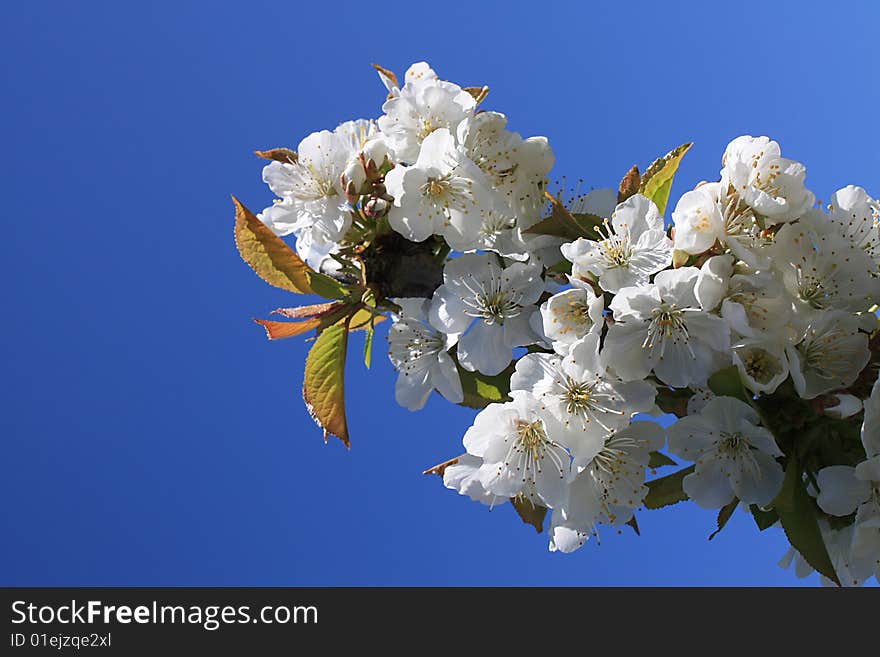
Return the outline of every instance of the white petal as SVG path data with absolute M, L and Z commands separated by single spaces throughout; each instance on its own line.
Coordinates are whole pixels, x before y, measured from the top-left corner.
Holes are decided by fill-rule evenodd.
M 742 459 L 738 459 L 739 470 L 731 484 L 736 495 L 743 503 L 764 506 L 770 503 L 777 495 L 781 487 L 784 477 L 784 472 L 781 466 L 772 456 L 756 450 L 751 450 L 751 458 L 754 463 L 743 463 Z
M 459 339 L 458 352 L 459 361 L 464 368 L 470 371 L 478 371 L 484 374 L 492 376 L 498 374 L 508 366 L 512 358 L 512 350 L 503 340 L 503 328 L 496 324 L 490 325 L 482 321 L 476 321 L 468 332 Z
M 735 497 L 727 476 L 721 464 L 718 460 L 713 459 L 698 467 L 696 471 L 684 477 L 682 484 L 684 492 L 699 506 L 703 508 L 714 509 L 721 508 L 730 502 Z
M 438 363 L 431 369 L 430 380 L 431 385 L 447 400 L 452 403 L 459 404 L 463 399 L 463 392 L 460 377 L 455 364 L 449 354 L 445 352 L 438 353 Z
M 420 371 L 400 372 L 397 379 L 395 387 L 395 396 L 397 403 L 411 411 L 422 409 L 433 388 L 430 382 L 429 369 Z
M 832 515 L 839 516 L 845 516 L 855 511 L 857 507 L 870 496 L 870 483 L 856 479 L 855 468 L 839 465 L 822 468 L 817 474 L 817 483 L 820 491 L 816 502 L 822 510 Z

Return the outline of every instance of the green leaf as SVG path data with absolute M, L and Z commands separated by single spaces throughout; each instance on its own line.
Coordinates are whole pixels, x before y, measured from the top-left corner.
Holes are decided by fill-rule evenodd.
M 534 504 L 531 500 L 522 496 L 510 498 L 512 505 L 523 522 L 534 527 L 537 533 L 541 533 L 543 529 L 543 524 L 547 511 L 546 507 Z
M 325 298 L 342 298 L 347 293 L 343 285 L 334 279 L 314 271 L 293 252 L 288 245 L 279 238 L 242 204 L 233 196 L 235 208 L 235 222 L 234 235 L 237 248 L 243 260 L 265 281 L 271 285 L 298 294 L 316 294 Z
M 741 381 L 739 371 L 734 365 L 714 373 L 708 380 L 708 386 L 715 395 L 720 396 L 727 396 L 736 398 L 748 403 L 750 399 Z
M 763 510 L 755 504 L 750 504 L 749 509 L 754 519 L 759 531 L 763 531 L 772 526 L 780 519 L 775 509 L 770 509 L 768 512 Z
M 335 279 L 320 273 L 309 270 L 308 275 L 309 282 L 314 294 L 327 299 L 342 299 L 346 297 L 348 293 L 344 285 Z
M 639 170 L 637 165 L 633 165 L 620 182 L 617 197 L 617 203 L 619 204 L 639 192 L 641 181 Z
M 364 363 L 366 368 L 369 369 L 371 365 L 371 352 L 374 333 L 374 329 L 372 323 L 367 326 L 366 330 L 364 349 Z
M 523 232 L 525 233 L 547 235 L 573 240 L 580 238 L 595 239 L 597 235 L 595 228 L 603 224 L 604 219 L 595 215 L 587 213 L 573 214 L 556 198 L 549 195 L 546 195 L 550 203 L 551 215 Z
M 657 509 L 683 501 L 687 499 L 687 495 L 683 492 L 682 483 L 684 477 L 694 472 L 695 466 L 692 465 L 669 475 L 647 482 L 646 486 L 650 489 L 644 501 L 644 506 L 648 509 Z
M 514 370 L 513 364 L 499 374 L 494 376 L 485 375 L 479 372 L 470 372 L 458 366 L 464 398 L 460 405 L 478 409 L 484 408 L 491 403 L 510 401 L 508 394 L 510 390 L 510 377 Z
M 721 532 L 735 511 L 739 503 L 740 502 L 735 496 L 732 501 L 720 509 L 718 513 L 716 523 L 718 528 L 710 534 L 709 538 L 710 542 L 717 534 Z
M 648 467 L 652 469 L 665 466 L 673 466 L 678 464 L 668 456 L 658 451 L 652 451 L 649 455 L 649 460 Z
M 634 514 L 631 519 L 624 524 L 631 527 L 637 536 L 640 536 L 640 530 L 638 525 L 637 520 Z
M 653 201 L 660 213 L 664 213 L 670 192 L 672 181 L 682 158 L 692 145 L 692 143 L 686 143 L 669 152 L 665 156 L 654 161 L 641 177 L 639 192 Z
M 346 446 L 350 446 L 344 403 L 344 370 L 348 333 L 344 325 L 334 325 L 324 329 L 317 338 L 306 358 L 304 379 L 302 392 L 304 401 L 311 416 L 324 431 L 324 439 L 326 443 L 328 434 L 336 435 Z
M 655 401 L 658 407 L 665 413 L 669 413 L 679 417 L 683 417 L 687 415 L 687 404 L 689 400 L 694 393 L 689 388 L 673 389 L 663 387 L 659 387 Z
M 802 476 L 802 471 L 796 458 L 791 454 L 788 460 L 782 489 L 773 503 L 789 542 L 815 570 L 839 585 L 840 583 L 829 555 L 818 524 L 816 506 L 814 501 L 807 492 Z

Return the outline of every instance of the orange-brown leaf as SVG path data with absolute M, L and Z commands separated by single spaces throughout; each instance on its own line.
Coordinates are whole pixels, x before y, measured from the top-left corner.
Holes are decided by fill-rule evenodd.
M 310 281 L 310 274 L 316 274 L 291 249 L 242 204 L 233 196 L 236 211 L 234 235 L 237 247 L 242 258 L 262 279 L 271 285 L 294 293 L 314 294 Z
M 326 303 L 290 308 L 280 308 L 273 310 L 271 314 L 278 314 L 291 319 L 298 319 L 316 317 L 321 316 L 340 304 L 336 302 L 329 302 Z
M 629 171 L 625 175 L 620 182 L 617 199 L 617 203 L 623 203 L 625 200 L 638 193 L 641 181 L 640 173 L 637 165 L 633 165 Z
M 489 86 L 483 86 L 481 87 L 467 87 L 463 89 L 463 90 L 471 95 L 474 99 L 477 106 L 485 99 L 489 92 Z
M 541 505 L 537 505 L 531 500 L 522 496 L 510 498 L 512 505 L 523 522 L 530 525 L 540 534 L 543 530 L 543 523 L 547 512 L 547 508 Z
M 298 160 L 298 156 L 296 152 L 288 148 L 282 147 L 262 151 L 256 150 L 253 152 L 259 157 L 268 160 L 276 161 L 284 163 L 296 163 Z
M 371 65 L 379 74 L 388 88 L 390 86 L 396 87 L 400 86 L 395 74 L 391 71 L 377 64 L 373 63 Z
M 297 322 L 287 322 L 264 320 L 254 318 L 254 322 L 261 325 L 265 329 L 268 339 L 273 340 L 297 336 L 317 327 L 320 323 L 319 319 L 312 318 Z
M 443 477 L 446 469 L 450 466 L 454 465 L 458 462 L 461 457 L 456 457 L 436 465 L 424 471 L 422 474 L 427 475 L 437 475 Z

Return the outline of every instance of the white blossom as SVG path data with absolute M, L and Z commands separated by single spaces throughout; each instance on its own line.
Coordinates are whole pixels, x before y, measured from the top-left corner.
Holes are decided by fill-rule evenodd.
M 875 269 L 880 266 L 880 202 L 874 199 L 861 187 L 849 185 L 833 193 L 828 206 L 828 214 L 816 209 L 807 216 L 810 227 L 819 232 L 839 234 L 852 244 L 863 251 L 875 265 Z
M 851 551 L 851 570 L 857 579 L 865 579 L 874 575 L 880 582 L 880 456 L 874 456 L 854 467 L 838 465 L 826 467 L 817 473 L 817 481 L 819 492 L 817 503 L 824 512 L 836 516 L 846 516 L 855 512 L 853 527 Z
M 810 309 L 820 310 L 835 309 L 853 312 L 865 311 L 880 298 L 880 280 L 872 275 L 877 266 L 864 250 L 836 232 L 819 232 L 811 229 L 811 224 L 798 222 L 783 227 L 776 236 L 776 244 L 773 250 L 773 262 L 782 273 L 783 281 L 789 292 L 808 313 Z
M 742 136 L 735 139 L 727 146 L 723 159 L 722 177 L 727 179 L 742 199 L 757 213 L 767 218 L 767 225 L 795 220 L 814 204 L 815 198 L 804 186 L 806 171 L 802 164 L 782 157 L 778 143 L 765 137 Z
M 445 467 L 443 474 L 444 486 L 483 504 L 489 506 L 497 506 L 507 501 L 507 497 L 500 497 L 489 492 L 484 487 L 480 480 L 480 469 L 483 464 L 483 459 L 466 453 L 456 459 L 454 463 Z
M 734 497 L 747 504 L 767 505 L 776 496 L 784 477 L 783 470 L 775 458 L 783 455 L 770 432 L 758 424 L 759 416 L 748 404 L 731 397 L 718 397 L 708 402 L 699 414 L 683 417 L 667 430 L 669 449 L 675 455 L 695 462 L 695 471 L 684 478 L 683 487 L 689 498 L 704 508 L 720 508 L 731 502 Z
M 605 361 L 625 380 L 643 379 L 653 370 L 657 377 L 666 384 L 676 387 L 684 387 L 694 383 L 704 383 L 716 366 L 715 352 L 726 352 L 730 345 L 729 327 L 724 320 L 701 309 L 694 290 L 700 271 L 692 267 L 683 267 L 678 269 L 662 271 L 656 275 L 653 284 L 624 288 L 619 291 L 610 305 L 615 322 L 609 329 L 605 340 L 604 353 Z
M 821 394 L 846 387 L 853 383 L 870 358 L 867 335 L 859 331 L 859 318 L 855 315 L 839 311 L 825 311 L 814 316 L 813 321 L 808 324 L 797 343 L 786 347 L 786 352 L 791 370 L 792 379 L 799 396 L 811 400 Z
M 458 334 L 443 334 L 428 324 L 428 311 L 431 301 L 427 299 L 409 298 L 394 301 L 401 307 L 401 312 L 390 328 L 388 333 L 389 355 L 391 362 L 399 372 L 395 388 L 395 396 L 398 403 L 410 410 L 418 410 L 422 408 L 431 392 L 435 389 L 451 403 L 460 403 L 463 399 L 461 381 L 454 362 L 448 352 L 458 341 Z
M 397 232 L 413 242 L 422 242 L 433 234 L 442 235 L 453 248 L 467 250 L 477 239 L 486 214 L 492 207 L 492 197 L 482 173 L 458 148 L 449 129 L 441 128 L 432 132 L 423 142 L 416 161 L 411 167 L 399 165 L 386 174 L 385 183 L 388 192 L 396 199 L 388 215 L 389 224 Z
M 605 220 L 603 232 L 599 232 L 596 240 L 580 238 L 573 242 L 562 246 L 562 254 L 574 264 L 572 277 L 581 278 L 588 274 L 596 278 L 602 290 L 617 292 L 622 288 L 648 282 L 650 276 L 668 266 L 672 259 L 672 241 L 666 236 L 662 217 L 653 202 L 640 194 L 636 194 L 617 206 L 610 221 Z
M 496 195 L 492 199 L 489 206 L 482 208 L 481 217 L 481 223 L 474 238 L 467 242 L 463 241 L 456 246 L 457 250 L 467 252 L 481 250 L 494 252 L 503 257 L 518 261 L 525 261 L 530 259 L 530 247 L 523 238 L 522 232 L 517 226 L 517 220 L 504 203 Z
M 511 361 L 513 347 L 529 345 L 538 338 L 529 325 L 532 308 L 544 290 L 540 267 L 518 263 L 502 269 L 495 254 L 467 254 L 447 262 L 444 273 L 444 283 L 435 292 L 429 314 L 431 325 L 445 333 L 463 333 L 458 344 L 458 359 L 465 369 L 491 375 L 499 374 Z
M 462 121 L 458 128 L 458 140 L 467 156 L 481 169 L 489 180 L 494 191 L 500 195 L 509 214 L 516 218 L 518 227 L 527 228 L 537 222 L 545 202 L 546 178 L 554 162 L 553 154 L 545 137 L 531 137 L 524 140 L 519 134 L 506 130 L 507 119 L 503 114 L 496 112 L 480 112 Z
M 570 346 L 587 334 L 601 331 L 604 322 L 603 318 L 604 302 L 603 297 L 597 296 L 589 286 L 574 288 L 555 294 L 542 304 L 540 310 L 544 335 L 553 342 L 556 352 L 564 355 Z
M 505 498 L 521 495 L 535 503 L 552 508 L 564 502 L 568 492 L 567 485 L 573 476 L 569 449 L 560 426 L 553 416 L 547 412 L 541 402 L 524 391 L 514 391 L 510 402 L 490 404 L 478 414 L 462 440 L 469 455 L 483 459 L 475 478 L 487 493 Z
M 747 270 L 740 273 L 735 273 L 730 277 L 720 309 L 720 313 L 735 333 L 746 338 L 762 338 L 786 343 L 794 336 L 788 322 L 792 314 L 792 298 L 782 284 L 772 272 Z
M 461 121 L 472 115 L 475 105 L 474 97 L 455 84 L 437 79 L 434 73 L 426 63 L 421 62 L 412 66 L 407 72 L 404 85 L 396 95 L 386 101 L 382 107 L 384 115 L 378 119 L 378 125 L 397 162 L 412 163 L 418 158 L 420 147 L 425 139 L 438 129 L 448 129 L 453 135 Z
M 624 382 L 608 371 L 600 356 L 598 334 L 592 333 L 573 344 L 565 358 L 553 354 L 535 353 L 526 355 L 517 361 L 516 369 L 511 378 L 511 390 L 527 390 L 552 413 L 571 437 L 568 442 L 577 465 L 583 465 L 590 461 L 600 449 L 606 436 L 628 425 L 634 414 L 651 410 L 656 392 L 655 387 L 646 381 Z
M 591 535 L 597 533 L 596 524 L 621 525 L 632 519 L 634 509 L 642 504 L 648 491 L 644 484 L 650 453 L 661 448 L 664 442 L 664 430 L 653 422 L 633 422 L 627 427 L 607 437 L 600 452 L 581 470 L 570 486 L 567 501 L 552 511 L 550 526 L 550 550 L 568 553 L 578 549 Z
M 789 377 L 789 364 L 783 347 L 780 343 L 757 340 L 747 340 L 732 346 L 732 357 L 733 363 L 739 370 L 743 384 L 752 392 L 756 394 L 771 394 Z
M 273 161 L 263 168 L 263 179 L 281 200 L 276 206 L 268 208 L 261 214 L 261 218 L 278 236 L 305 231 L 313 233 L 312 242 L 338 241 L 350 227 L 351 217 L 342 190 L 341 177 L 350 159 L 356 155 L 365 141 L 376 131 L 373 121 L 359 120 L 343 123 L 332 132 L 325 130 L 311 134 L 300 142 L 295 161 L 285 162 Z
M 864 403 L 864 416 L 860 434 L 863 446 L 868 457 L 872 457 L 880 455 L 880 379 L 878 379 L 873 386 L 872 390 L 869 397 Z
M 674 239 L 674 248 L 696 256 L 710 249 L 719 240 L 723 241 L 725 236 L 725 228 L 721 195 L 721 183 L 706 183 L 682 195 L 671 215 L 675 226 Z

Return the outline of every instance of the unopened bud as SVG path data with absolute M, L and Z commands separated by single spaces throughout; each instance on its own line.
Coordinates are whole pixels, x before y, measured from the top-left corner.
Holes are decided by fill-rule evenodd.
M 363 154 L 365 162 L 373 161 L 377 168 L 381 168 L 384 163 L 387 156 L 387 146 L 383 138 L 379 137 L 368 140 L 363 147 Z
M 833 406 L 828 406 L 824 408 L 824 413 L 834 418 L 843 419 L 853 416 L 862 410 L 862 402 L 857 397 L 847 394 L 834 394 L 831 399 L 836 398 L 837 404 Z
M 345 193 L 346 199 L 349 203 L 354 204 L 359 200 L 360 196 L 359 190 L 355 185 L 354 181 L 350 181 L 345 188 Z M 342 179 L 344 182 L 344 175 Z
M 366 215 L 372 218 L 378 218 L 385 215 L 390 207 L 390 203 L 382 198 L 372 197 L 366 204 L 364 207 L 364 211 Z
M 364 162 L 364 168 L 366 175 L 368 181 L 373 181 L 381 179 L 380 168 L 374 160 L 370 159 L 366 159 Z
M 349 188 L 353 185 L 357 195 L 366 182 L 366 174 L 361 163 L 356 159 L 352 159 L 347 165 L 341 176 L 341 183 L 344 189 L 348 192 Z

